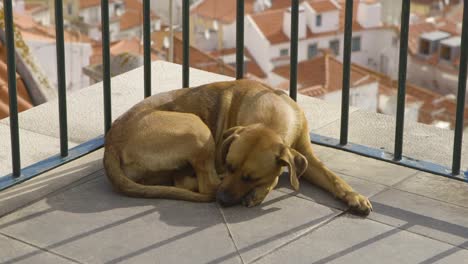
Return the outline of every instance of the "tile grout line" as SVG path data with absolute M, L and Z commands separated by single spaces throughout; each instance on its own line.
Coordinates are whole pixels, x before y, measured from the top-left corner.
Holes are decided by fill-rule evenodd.
M 348 213 L 346 212 L 348 211 L 343 211 L 338 214 L 334 216 L 329 219 L 324 221 L 316 226 L 305 232 L 278 246 L 268 251 L 264 254 L 252 260 L 252 261 L 248 264 L 257 262 L 263 258 L 280 249 L 296 241 L 313 232 L 328 224 L 338 218 Z
M 74 263 L 78 263 L 80 264 L 84 263 L 66 256 L 58 253 L 39 246 L 35 245 L 31 243 L 17 238 L 6 234 L 2 232 L 0 232 L 0 236 L 1 235 L 9 239 L 14 240 L 20 243 L 27 245 L 36 249 L 36 252 L 39 250 L 59 257 L 70 261 Z M 35 255 L 36 253 L 35 254 L 33 250 L 33 254 Z M 31 254 L 32 253 L 28 253 L 27 255 Z
M 452 244 L 451 242 L 447 242 L 430 236 L 418 233 L 415 232 L 408 229 L 403 229 L 398 226 L 394 226 L 390 224 L 374 219 L 370 218 L 365 218 L 368 220 L 377 223 L 385 225 L 389 227 L 395 228 L 400 230 L 403 231 L 422 237 L 435 241 L 448 245 L 458 248 L 462 250 L 468 251 L 468 248 L 465 248 L 459 245 Z M 468 242 L 468 240 L 466 240 L 463 244 Z
M 244 261 L 237 245 L 233 237 L 233 235 L 230 229 L 225 216 L 224 213 L 220 207 L 221 206 L 217 203 L 216 202 L 216 206 L 223 219 L 224 224 L 228 232 L 229 236 L 240 259 L 242 264 L 245 264 L 245 261 Z

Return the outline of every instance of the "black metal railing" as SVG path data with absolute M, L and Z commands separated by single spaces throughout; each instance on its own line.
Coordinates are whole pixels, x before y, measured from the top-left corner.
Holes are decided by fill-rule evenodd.
M 465 1 L 463 16 L 457 102 L 452 165 L 451 169 L 439 164 L 418 160 L 403 156 L 404 120 L 406 88 L 406 77 L 410 0 L 402 0 L 402 6 L 397 109 L 394 153 L 388 153 L 381 150 L 348 142 L 349 104 L 353 7 L 353 0 L 346 0 L 343 54 L 343 82 L 340 138 L 337 139 L 311 133 L 312 142 L 373 158 L 455 179 L 467 181 L 468 172 L 461 171 L 462 142 L 467 73 L 468 48 L 468 20 L 467 1 Z M 57 65 L 59 100 L 60 142 L 60 154 L 22 169 L 20 159 L 20 147 L 17 96 L 16 86 L 15 49 L 13 23 L 12 0 L 3 0 L 4 6 L 5 33 L 7 53 L 9 102 L 12 167 L 12 173 L 0 178 L 0 190 L 10 187 L 16 183 L 24 181 L 46 171 L 82 156 L 103 146 L 103 135 L 71 149 L 68 148 L 64 45 L 62 0 L 55 0 L 56 37 L 57 45 Z M 111 125 L 111 76 L 110 71 L 109 0 L 101 0 L 103 77 L 104 119 L 104 133 L 108 131 Z M 291 0 L 290 85 L 290 95 L 295 101 L 297 97 L 298 31 L 299 0 Z M 144 51 L 144 97 L 151 96 L 151 71 L 150 0 L 143 0 L 143 9 L 144 25 L 143 29 Z M 242 79 L 244 74 L 244 0 L 237 0 L 236 45 L 236 79 Z M 182 87 L 189 87 L 189 53 L 190 49 L 189 30 L 189 0 L 183 0 L 182 22 L 183 34 L 183 44 Z

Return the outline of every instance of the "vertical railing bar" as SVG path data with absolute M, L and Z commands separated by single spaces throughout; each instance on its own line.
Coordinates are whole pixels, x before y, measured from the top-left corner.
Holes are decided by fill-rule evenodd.
M 144 62 L 144 98 L 151 96 L 152 91 L 151 90 L 151 33 L 151 29 L 150 6 L 150 0 L 143 0 L 143 28 Z
M 244 0 L 237 0 L 236 24 L 236 79 L 242 79 L 244 74 Z
M 467 6 L 468 4 L 466 0 L 463 9 L 463 21 L 462 25 L 461 46 L 461 50 L 459 68 L 458 88 L 457 99 L 456 121 L 455 125 L 454 134 L 454 146 L 453 151 L 452 170 L 452 174 L 456 175 L 460 174 L 461 164 L 462 140 L 463 137 L 464 119 L 465 97 L 466 95 L 467 71 L 468 55 L 468 11 Z
M 112 120 L 111 111 L 111 83 L 110 60 L 110 47 L 109 24 L 109 0 L 101 0 L 102 39 L 102 47 L 103 69 L 103 86 L 104 108 L 104 122 L 105 134 L 110 128 Z
M 189 14 L 190 4 L 189 0 L 183 0 L 182 13 L 183 13 L 182 17 L 183 31 L 183 80 L 183 87 L 188 89 L 189 85 L 189 59 L 190 54 L 189 52 L 190 42 L 189 37 L 190 31 L 189 26 Z
M 295 101 L 297 100 L 297 76 L 298 54 L 298 38 L 299 16 L 299 0 L 292 0 L 291 9 L 291 31 L 290 54 L 290 89 L 289 93 L 291 98 Z
M 13 22 L 12 1 L 8 0 L 3 0 L 4 8 L 4 15 L 5 33 L 7 56 L 8 89 L 9 97 L 10 134 L 11 140 L 12 165 L 13 169 L 12 173 L 13 177 L 19 177 L 21 173 L 20 147 L 19 136 L 18 105 L 17 100 L 16 71 L 15 56 L 15 50 L 14 27 Z
M 62 0 L 55 0 L 55 13 L 56 35 L 56 45 L 57 67 L 58 93 L 58 98 L 60 134 L 60 152 L 62 157 L 68 156 L 68 142 L 67 119 L 67 113 L 66 90 L 66 80 L 65 63 L 64 40 L 63 15 L 63 9 Z
M 347 0 L 345 7 L 345 29 L 344 34 L 343 57 L 343 66 L 342 89 L 341 116 L 340 135 L 340 144 L 345 146 L 348 142 L 349 120 L 349 109 L 350 101 L 349 103 L 350 91 L 350 75 L 351 63 L 352 41 L 352 35 L 353 13 L 353 0 Z
M 402 158 L 403 141 L 404 125 L 405 101 L 406 97 L 406 80 L 407 62 L 408 40 L 409 26 L 410 4 L 410 0 L 403 0 L 402 3 L 401 24 L 400 43 L 398 83 L 397 108 L 396 118 L 395 141 L 394 156 L 394 160 L 401 160 Z

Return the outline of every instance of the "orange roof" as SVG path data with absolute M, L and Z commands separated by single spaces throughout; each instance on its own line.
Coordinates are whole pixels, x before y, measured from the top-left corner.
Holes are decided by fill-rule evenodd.
M 205 0 L 200 3 L 193 8 L 192 7 L 191 13 L 200 16 L 211 19 L 215 19 L 225 23 L 233 23 L 236 19 L 236 0 L 223 0 L 222 2 L 218 0 Z M 250 14 L 253 13 L 253 8 L 254 0 L 244 0 L 244 9 L 246 14 Z
M 18 13 L 14 13 L 14 22 L 17 27 L 20 31 L 24 39 L 33 39 L 46 41 L 55 42 L 55 27 L 51 26 L 45 26 L 40 24 L 33 20 L 31 16 Z M 84 34 L 77 32 L 65 30 L 64 33 L 64 38 L 65 42 L 84 42 L 89 43 L 93 41 L 90 38 Z
M 445 121 L 450 123 L 453 129 L 455 123 L 456 103 L 454 99 L 435 92 L 426 88 L 420 87 L 410 83 L 406 83 L 407 95 L 406 100 L 409 102 L 422 102 L 422 106 L 419 110 L 419 116 L 418 121 L 427 124 L 432 124 L 436 121 Z M 398 85 L 396 80 L 393 80 L 389 77 L 383 74 L 359 65 L 353 65 L 363 71 L 368 73 L 379 81 L 379 93 L 391 95 L 396 93 Z M 465 108 L 465 127 L 468 127 L 468 104 Z
M 339 9 L 339 7 L 329 0 L 307 0 L 308 4 L 318 13 L 322 13 L 326 12 L 335 11 Z
M 79 5 L 80 9 L 84 9 L 92 7 L 100 6 L 101 4 L 101 0 L 79 0 Z M 115 1 L 116 0 L 110 0 L 109 2 L 111 3 Z
M 437 30 L 436 26 L 432 23 L 424 22 L 421 23 L 411 24 L 409 28 L 409 35 L 408 42 L 409 40 L 408 46 L 410 53 L 414 55 L 418 53 L 418 46 L 420 35 L 427 32 L 431 32 Z
M 246 69 L 247 73 L 251 74 L 259 78 L 266 78 L 267 76 L 266 74 L 261 68 L 255 60 L 248 49 L 244 47 L 244 56 L 248 58 L 246 62 Z M 231 55 L 236 53 L 236 48 L 229 48 L 231 49 L 217 50 L 216 50 L 210 53 L 212 55 L 216 57 Z
M 254 21 L 260 30 L 269 41 L 272 44 L 276 44 L 280 43 L 289 42 L 289 39 L 283 30 L 283 21 L 285 8 L 282 9 L 278 9 L 270 10 L 255 14 L 250 16 Z M 339 24 L 340 22 L 339 32 L 344 32 L 344 20 L 345 8 L 340 8 L 338 7 L 330 1 L 320 0 L 310 0 L 309 3 L 313 3 L 325 6 L 330 5 L 324 3 L 329 2 L 333 5 L 334 10 L 339 10 Z M 305 39 L 314 38 L 323 36 L 334 35 L 338 33 L 338 31 L 332 31 L 320 33 L 314 33 L 310 31 L 308 26 Z M 357 6 L 359 5 L 354 5 L 354 11 L 353 32 L 360 31 L 364 29 L 357 21 Z M 322 10 L 329 10 L 322 7 L 321 11 Z M 344 3 L 344 0 L 339 1 Z
M 4 47 L 0 44 L 0 120 L 9 116 L 9 99 L 8 86 L 7 67 L 5 59 L 6 51 Z M 31 99 L 24 83 L 20 76 L 18 74 L 16 75 L 17 89 L 18 111 L 20 112 L 28 109 L 33 107 Z
M 120 24 L 120 30 L 125 30 L 143 25 L 143 16 L 142 9 L 143 7 L 141 2 L 136 0 L 125 0 L 125 13 L 119 18 Z M 152 10 L 151 13 L 151 19 L 157 19 L 158 17 Z
M 44 11 L 48 10 L 48 6 L 44 3 L 37 2 L 33 2 L 31 3 L 25 3 L 25 11 L 29 13 L 33 14 L 37 12 Z
M 298 84 L 300 85 L 299 92 L 303 90 L 308 93 L 311 92 L 316 93 L 321 89 L 325 92 L 329 92 L 339 90 L 342 88 L 342 63 L 333 56 L 326 54 L 324 55 L 320 55 L 312 59 L 301 62 L 298 65 Z M 353 64 L 351 68 L 351 87 L 378 81 L 367 72 L 366 72 L 357 67 Z M 286 79 L 290 78 L 290 65 L 283 65 L 285 66 L 279 66 L 272 71 Z
M 125 39 L 117 42 L 110 47 L 110 54 L 115 56 L 124 53 L 130 53 L 138 55 L 143 55 L 144 53 L 143 47 L 140 40 L 138 38 L 134 37 L 130 39 Z M 154 53 L 152 51 L 151 56 L 151 60 L 155 60 L 159 57 Z M 100 53 L 102 54 L 102 50 Z
M 235 76 L 235 69 L 209 54 L 204 52 L 193 46 L 190 46 L 190 67 L 191 67 L 211 72 L 225 75 L 233 77 Z M 174 39 L 174 62 L 181 64 L 183 60 L 182 43 L 182 39 L 175 36 Z

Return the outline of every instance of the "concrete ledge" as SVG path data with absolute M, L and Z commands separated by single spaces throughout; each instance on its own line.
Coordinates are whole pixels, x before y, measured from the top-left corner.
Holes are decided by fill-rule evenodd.
M 453 151 L 453 131 L 438 128 L 420 123 L 410 122 L 405 122 L 403 155 L 416 159 L 428 161 L 451 167 Z M 393 153 L 394 147 L 395 117 L 391 116 L 358 110 L 351 113 L 349 120 L 349 141 L 355 143 L 381 149 Z M 340 128 L 340 122 L 336 121 L 313 132 L 326 136 L 339 138 Z M 462 169 L 468 168 L 468 132 L 464 136 L 463 153 L 465 154 L 462 158 Z
M 21 166 L 25 167 L 54 155 L 60 153 L 60 139 L 56 137 L 46 135 L 30 131 L 26 129 L 20 129 L 20 148 Z M 12 160 L 11 151 L 10 128 L 8 125 L 0 124 L 0 177 L 12 173 Z M 71 147 L 76 146 L 76 143 L 69 141 L 69 146 Z

